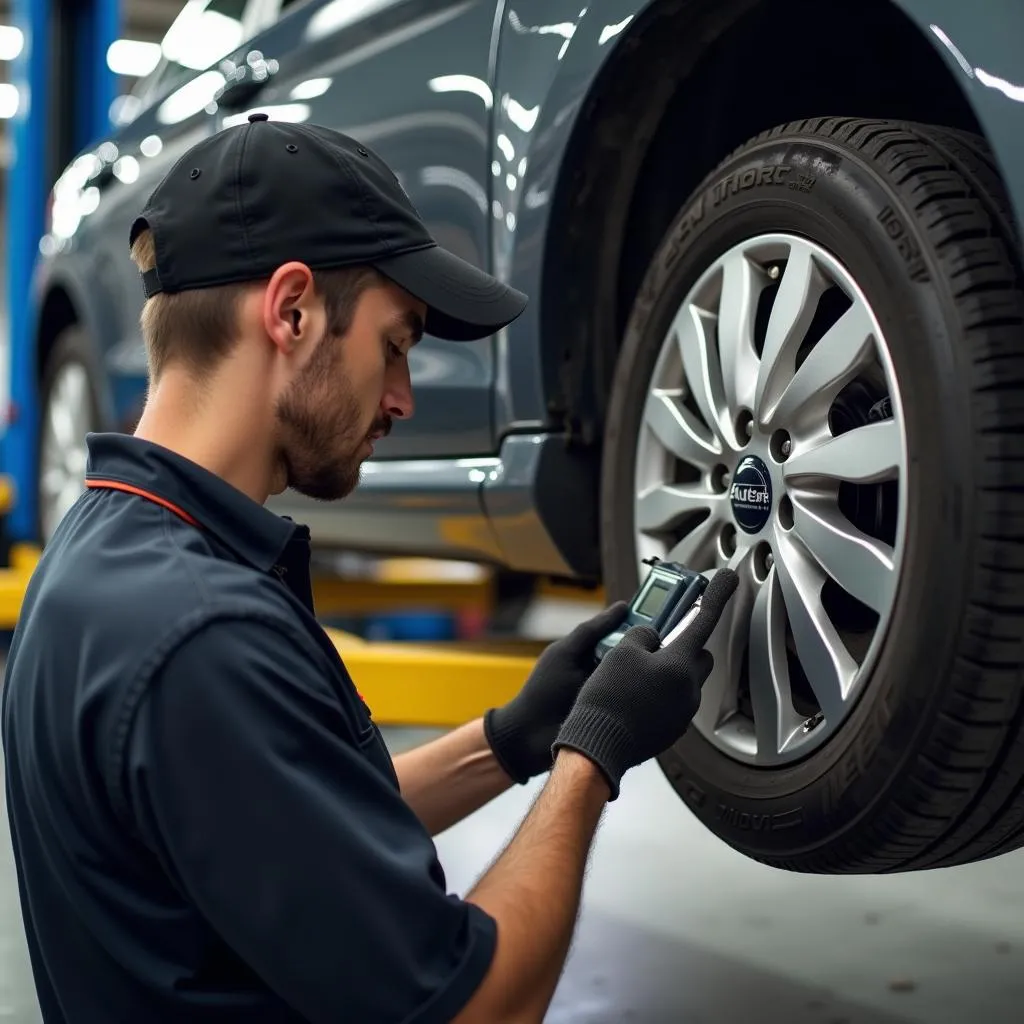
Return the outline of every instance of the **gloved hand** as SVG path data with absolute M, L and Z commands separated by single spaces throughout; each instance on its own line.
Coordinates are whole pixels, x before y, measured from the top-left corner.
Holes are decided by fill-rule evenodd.
M 506 706 L 490 709 L 484 716 L 485 735 L 500 765 L 511 778 L 521 784 L 552 767 L 552 744 L 561 724 L 573 705 L 581 687 L 596 665 L 594 650 L 598 642 L 624 620 L 628 607 L 627 602 L 617 602 L 583 623 L 544 650 L 520 692 Z
M 686 730 L 699 707 L 702 686 L 714 665 L 711 654 L 703 649 L 739 582 L 733 570 L 721 569 L 711 579 L 693 623 L 672 644 L 661 649 L 658 634 L 649 626 L 633 626 L 606 656 L 580 690 L 579 697 L 561 727 L 553 745 L 553 755 L 561 748 L 573 749 L 585 755 L 600 768 L 609 783 L 612 801 L 617 798 L 623 773 L 668 749 Z

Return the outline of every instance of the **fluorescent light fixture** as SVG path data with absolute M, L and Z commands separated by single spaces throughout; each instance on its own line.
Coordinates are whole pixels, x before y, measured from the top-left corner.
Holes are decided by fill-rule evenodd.
M 492 92 L 487 83 L 481 79 L 473 76 L 457 74 L 431 78 L 428 82 L 428 86 L 432 91 L 440 93 L 449 92 L 466 92 L 479 96 L 487 108 L 491 107 L 493 101 Z
M 937 24 L 930 24 L 929 27 L 933 33 L 947 49 L 967 76 L 971 78 L 975 78 L 975 73 L 973 67 L 956 45 L 952 41 L 948 35 Z
M 327 77 L 321 77 L 306 80 L 298 84 L 291 90 L 290 98 L 297 100 L 306 100 L 315 98 L 325 94 L 331 85 L 332 79 Z
M 15 85 L 8 83 L 0 83 L 0 119 L 8 119 L 12 118 L 17 114 L 19 107 L 19 92 Z
M 605 25 L 601 31 L 598 45 L 603 45 L 611 39 L 620 34 L 630 23 L 633 19 L 633 15 L 629 15 L 619 23 Z
M 1024 85 L 1015 84 L 991 74 L 980 67 L 974 69 L 978 80 L 981 84 L 999 91 L 1008 98 L 1015 101 L 1024 103 Z
M 109 115 L 114 125 L 126 125 L 135 119 L 142 110 L 141 99 L 128 93 L 115 96 L 109 109 Z
M 140 174 L 140 166 L 136 158 L 127 154 L 118 159 L 113 166 L 113 173 L 119 180 L 127 184 L 132 184 L 137 180 Z
M 164 37 L 162 46 L 164 57 L 189 69 L 199 71 L 206 69 L 240 46 L 243 41 L 243 29 L 241 21 L 206 8 L 209 0 L 189 0 Z
M 152 158 L 156 156 L 161 152 L 163 145 L 161 138 L 157 134 L 152 134 L 147 136 L 140 142 L 139 147 L 142 154 L 146 157 Z
M 79 211 L 82 216 L 88 216 L 95 212 L 99 206 L 101 197 L 98 187 L 94 186 L 88 186 L 81 194 L 79 201 Z
M 506 111 L 509 119 L 513 124 L 524 132 L 530 132 L 535 126 L 539 113 L 539 106 L 528 108 L 523 107 L 519 102 L 509 97 L 507 102 Z
M 16 59 L 20 54 L 24 45 L 24 37 L 22 31 L 15 26 L 0 25 L 0 61 L 10 61 Z
M 308 22 L 305 34 L 307 38 L 316 39 L 338 32 L 392 5 L 394 0 L 330 0 L 313 13 Z
M 128 39 L 118 39 L 111 43 L 107 50 L 106 59 L 109 69 L 116 74 L 131 77 L 146 77 L 157 67 L 161 56 L 160 44 Z
M 219 72 L 210 70 L 201 74 L 170 94 L 157 109 L 156 118 L 158 123 L 169 125 L 179 123 L 197 114 L 213 101 L 216 94 L 226 83 L 225 77 Z

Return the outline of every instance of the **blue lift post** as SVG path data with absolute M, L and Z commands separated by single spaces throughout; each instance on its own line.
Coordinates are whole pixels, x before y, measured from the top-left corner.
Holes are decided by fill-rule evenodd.
M 8 363 L 10 410 L 2 445 L 2 468 L 15 485 L 15 503 L 5 523 L 8 543 L 37 541 L 37 500 L 38 388 L 34 338 L 36 315 L 32 290 L 33 271 L 45 225 L 46 205 L 56 174 L 82 150 L 99 141 L 110 129 L 109 109 L 117 93 L 117 77 L 109 70 L 106 57 L 108 46 L 121 35 L 121 0 L 13 0 L 13 22 L 23 33 L 24 47 L 12 67 L 13 81 L 19 92 L 19 109 L 11 122 L 12 158 L 7 174 L 7 298 L 9 313 Z

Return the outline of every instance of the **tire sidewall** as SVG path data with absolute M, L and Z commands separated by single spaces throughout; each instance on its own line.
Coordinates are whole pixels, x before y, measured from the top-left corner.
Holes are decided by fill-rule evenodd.
M 39 397 L 40 401 L 36 438 L 36 532 L 41 544 L 45 539 L 41 488 L 42 454 L 46 418 L 55 381 L 62 370 L 72 363 L 79 365 L 85 372 L 87 385 L 86 390 L 90 421 L 94 429 L 100 429 L 101 415 L 96 383 L 93 352 L 88 335 L 80 327 L 74 326 L 66 329 L 58 336 L 48 357 L 42 376 Z
M 845 265 L 864 293 L 886 338 L 899 385 L 908 447 L 907 516 L 902 569 L 889 628 L 871 676 L 849 718 L 823 747 L 796 765 L 773 770 L 753 769 L 727 758 L 691 728 L 659 761 L 680 796 L 704 823 L 738 849 L 768 857 L 815 848 L 854 826 L 895 795 L 901 769 L 930 731 L 953 659 L 953 646 L 966 605 L 973 539 L 971 412 L 962 332 L 947 280 L 913 217 L 879 171 L 843 145 L 807 137 L 791 136 L 754 142 L 707 179 L 675 221 L 656 254 L 635 303 L 621 351 L 610 405 L 602 466 L 602 552 L 609 598 L 631 597 L 639 581 L 634 537 L 635 447 L 644 401 L 662 340 L 684 295 L 713 261 L 732 246 L 757 234 L 787 232 L 818 242 Z

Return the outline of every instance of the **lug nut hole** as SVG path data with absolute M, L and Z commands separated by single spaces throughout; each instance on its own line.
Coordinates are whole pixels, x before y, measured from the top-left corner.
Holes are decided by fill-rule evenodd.
M 787 531 L 792 530 L 794 523 L 794 515 L 792 502 L 788 495 L 783 495 L 779 501 L 778 510 L 778 521 L 781 528 Z
M 783 430 L 776 430 L 772 436 L 770 442 L 770 450 L 775 461 L 780 463 L 785 461 L 790 456 L 792 449 L 792 441 L 787 431 Z
M 736 528 L 731 523 L 727 523 L 722 527 L 719 539 L 720 552 L 725 559 L 731 558 L 735 553 L 737 545 L 737 539 Z
M 736 433 L 738 441 L 741 445 L 745 445 L 753 436 L 753 414 L 748 410 L 742 410 L 738 415 L 736 419 Z
M 755 578 L 760 582 L 764 582 L 767 578 L 769 572 L 774 563 L 773 554 L 771 548 L 767 542 L 761 541 L 755 547 L 753 553 L 753 567 Z
M 718 465 L 713 470 L 711 476 L 711 482 L 715 491 L 719 493 L 723 493 L 728 489 L 731 477 L 728 468 L 724 465 Z

